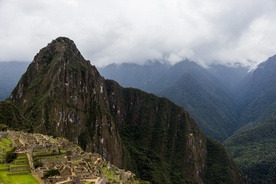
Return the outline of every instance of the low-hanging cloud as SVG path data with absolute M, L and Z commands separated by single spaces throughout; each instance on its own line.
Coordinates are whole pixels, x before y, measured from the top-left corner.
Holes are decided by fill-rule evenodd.
M 73 39 L 85 58 L 91 60 L 92 64 L 100 66 L 112 63 L 132 62 L 141 63 L 155 59 L 164 60 L 174 63 L 186 58 L 192 59 L 206 65 L 213 63 L 229 64 L 239 62 L 247 66 L 263 61 L 276 53 L 276 39 L 275 35 L 276 29 L 276 2 L 272 0 L 261 1 L 257 0 L 227 0 L 223 1 L 219 0 L 202 1 L 198 0 L 153 0 L 149 1 L 143 0 L 139 1 L 119 0 L 39 0 L 34 1 L 24 0 L 0 0 L 0 50 L 0 61 L 18 60 L 25 61 L 31 61 L 34 55 L 49 42 L 59 36 L 66 36 Z

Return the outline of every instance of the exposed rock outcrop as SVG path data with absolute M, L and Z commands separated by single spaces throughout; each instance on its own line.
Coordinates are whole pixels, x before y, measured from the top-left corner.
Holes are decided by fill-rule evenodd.
M 40 50 L 12 93 L 10 99 L 22 112 L 35 132 L 39 132 L 56 136 L 63 136 L 81 145 L 84 150 L 100 153 L 106 159 L 115 165 L 135 172 L 140 178 L 156 183 L 182 183 L 186 182 L 199 183 L 208 182 L 214 172 L 222 172 L 220 169 L 213 172 L 214 167 L 208 166 L 212 170 L 207 170 L 208 150 L 206 146 L 206 138 L 186 111 L 164 98 L 159 98 L 154 95 L 135 89 L 120 87 L 116 82 L 102 78 L 96 68 L 83 58 L 73 42 L 69 38 L 60 37 L 51 42 L 48 46 Z M 235 178 L 235 183 L 243 183 L 243 176 L 234 164 L 225 163 L 229 169 L 223 172 L 228 177 L 221 177 L 217 183 L 228 182 L 229 177 Z M 212 141 L 208 144 L 216 146 Z M 204 175 L 208 171 L 209 176 Z

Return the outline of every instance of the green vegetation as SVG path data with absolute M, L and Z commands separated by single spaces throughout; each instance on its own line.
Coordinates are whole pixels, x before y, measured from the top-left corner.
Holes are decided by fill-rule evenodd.
M 108 183 L 124 183 L 124 177 L 120 176 L 122 172 L 121 173 L 120 169 L 113 167 L 115 166 L 110 166 L 112 167 L 108 169 L 108 162 L 104 162 L 103 166 L 102 166 L 101 170 L 103 174 L 103 177 L 108 179 Z M 130 181 L 129 179 L 127 183 L 134 184 L 150 184 L 150 182 L 141 180 L 139 179 L 133 178 L 132 177 Z
M 55 169 L 50 169 L 52 170 L 49 170 L 44 174 L 43 179 L 46 179 L 51 176 L 56 176 L 60 175 L 60 174 L 59 170 Z
M 1 163 L 5 162 L 9 162 L 9 163 L 16 158 L 16 156 L 18 155 L 14 154 L 14 148 L 12 148 L 11 140 L 10 140 L 6 138 L 1 138 L 0 143 L 0 153 L 1 157 L 0 159 Z
M 9 139 L 4 137 L 0 139 L 2 140 L 1 141 L 6 144 L 11 145 L 12 145 L 12 141 Z
M 0 131 L 7 131 L 8 127 L 8 126 L 4 124 L 0 124 Z
M 12 141 L 9 139 L 5 138 L 1 138 L 0 143 L 0 150 L 4 150 L 5 151 L 0 151 L 0 154 L 4 156 L 4 159 L 0 159 L 1 163 L 0 164 L 0 181 L 4 184 L 32 184 L 36 184 L 40 183 L 36 180 L 35 180 L 30 171 L 28 162 L 26 154 L 18 154 L 14 153 L 15 149 L 15 148 L 12 147 Z M 18 167 L 20 170 L 16 171 Z
M 26 120 L 22 123 L 7 125 L 16 129 L 24 129 L 58 137 L 65 137 L 74 142 L 79 142 L 84 150 L 100 153 L 108 160 L 116 166 L 135 172 L 139 178 L 156 183 L 168 184 L 173 183 L 202 183 L 204 179 L 198 172 L 203 170 L 206 157 L 206 138 L 201 132 L 196 124 L 186 111 L 168 100 L 136 89 L 125 89 L 121 87 L 114 81 L 108 81 L 101 77 L 96 68 L 83 58 L 73 42 L 67 38 L 60 37 L 49 44 L 38 53 L 12 93 L 10 100 L 5 103 L 13 110 L 5 113 L 20 112 Z M 35 154 L 35 156 L 56 159 L 59 155 L 50 156 L 43 152 Z M 107 177 L 113 177 L 112 173 L 107 170 Z M 57 154 L 62 153 L 60 149 Z M 219 167 L 217 172 L 221 172 Z
M 145 65 L 130 64 L 110 65 L 102 69 L 104 76 L 108 78 L 113 79 L 125 86 L 129 86 L 145 90 L 168 98 L 184 108 L 189 112 L 199 125 L 204 133 L 213 138 L 222 142 L 228 139 L 225 143 L 235 160 L 246 175 L 250 183 L 276 183 L 275 167 L 276 163 L 275 153 L 276 141 L 274 123 L 266 123 L 276 118 L 276 57 L 275 54 L 266 61 L 262 63 L 255 69 L 248 73 L 246 68 L 209 65 L 208 69 L 202 69 L 194 63 L 189 61 L 183 61 L 166 68 L 160 64 L 152 63 Z M 218 78 L 214 80 L 209 75 L 207 70 L 211 71 Z M 241 80 L 243 76 L 245 79 Z
M 17 106 L 10 101 L 8 100 L 4 101 L 0 101 L 0 121 L 1 129 L 5 130 L 8 128 L 10 128 L 16 130 L 23 130 L 27 132 L 33 131 L 32 130 L 32 126 L 29 124 L 21 113 Z
M 184 159 L 186 155 L 185 151 L 186 147 L 185 138 L 182 134 L 177 135 L 177 140 L 174 140 L 173 136 L 177 128 L 181 132 L 185 133 L 185 124 L 191 122 L 187 122 L 183 119 L 179 120 L 178 116 L 183 115 L 183 111 L 168 100 L 163 98 L 159 99 L 152 95 L 147 94 L 141 91 L 132 89 L 127 89 L 124 91 L 127 104 L 131 104 L 133 100 L 133 106 L 137 107 L 134 111 L 127 113 L 127 122 L 121 127 L 120 132 L 123 141 L 128 154 L 128 168 L 136 173 L 141 179 L 156 183 L 183 183 L 190 179 L 187 173 L 186 177 L 181 170 L 188 170 L 188 163 L 185 163 Z M 155 118 L 156 109 L 158 109 L 159 116 Z M 140 105 L 140 99 L 143 99 L 144 105 Z M 183 163 L 183 165 L 179 165 L 178 163 Z M 173 144 L 175 144 L 175 148 L 173 148 Z M 145 116 L 153 118 L 146 118 Z
M 207 150 L 208 154 L 206 166 L 206 174 L 205 172 L 206 178 L 205 183 L 208 184 L 231 183 L 240 184 L 238 183 L 242 183 L 246 182 L 244 181 L 242 173 L 238 168 L 231 158 L 227 153 L 223 145 L 209 138 L 208 140 L 207 138 Z
M 38 158 L 34 158 L 34 163 L 33 164 L 35 169 L 39 167 L 42 167 L 43 165 L 43 164 Z
M 11 151 L 7 151 L 5 157 L 4 161 L 7 163 L 10 163 L 14 161 L 17 157 L 17 153 L 13 152 L 15 151 L 15 149 L 14 147 Z
M 180 77 L 171 85 L 157 94 L 166 97 L 174 102 L 188 111 L 198 124 L 206 135 L 211 137 L 221 142 L 228 138 L 235 130 L 235 126 L 238 124 L 234 106 L 230 97 L 215 83 L 211 80 L 214 80 L 206 71 L 202 74 L 195 73 L 194 71 L 189 71 Z
M 38 184 L 40 183 L 36 180 L 34 178 L 31 174 L 25 174 L 21 175 L 21 174 L 19 175 L 9 175 L 9 183 L 16 184 Z
M 235 161 L 243 171 L 247 178 L 252 184 L 265 183 L 273 184 L 276 180 L 276 173 L 275 175 L 276 167 L 276 141 L 275 143 L 276 137 L 276 121 L 272 119 L 269 121 L 260 125 L 254 126 L 250 129 L 239 132 L 225 142 L 224 144 L 227 148 L 233 157 Z

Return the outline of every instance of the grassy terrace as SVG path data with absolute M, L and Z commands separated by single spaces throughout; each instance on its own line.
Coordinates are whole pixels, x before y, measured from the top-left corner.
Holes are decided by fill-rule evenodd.
M 63 166 L 69 167 L 77 169 L 72 173 L 73 177 L 76 173 L 79 176 L 83 183 L 87 182 L 87 184 L 92 182 L 97 177 L 108 179 L 108 183 L 116 183 L 125 182 L 127 177 L 131 177 L 131 184 L 147 184 L 149 183 L 134 179 L 134 174 L 130 173 L 131 176 L 123 170 L 121 170 L 111 165 L 96 154 L 82 154 L 82 149 L 73 144 L 69 144 L 62 148 L 56 147 L 61 143 L 54 139 L 50 140 L 50 142 L 55 144 L 50 146 L 48 141 L 47 145 L 50 149 L 41 147 L 46 145 L 40 144 L 40 147 L 34 147 L 29 154 L 22 152 L 17 154 L 15 159 L 14 150 L 15 150 L 12 146 L 12 142 L 8 139 L 0 139 L 0 184 L 37 184 L 41 181 L 47 182 L 51 182 L 52 178 L 47 178 L 54 175 L 47 175 L 48 173 L 53 174 L 52 170 L 60 172 Z M 35 168 L 38 175 L 32 175 L 31 168 Z M 64 181 L 68 181 L 68 177 L 66 176 L 60 176 L 60 179 Z M 14 138 L 19 135 L 13 133 L 10 137 Z M 31 156 L 32 163 L 29 164 L 28 157 Z M 60 170 L 56 169 L 62 166 Z M 45 177 L 41 178 L 43 175 L 43 171 Z M 67 158 L 66 155 L 71 157 Z M 31 150 L 25 150 L 26 152 Z
M 39 184 L 39 182 L 35 180 L 31 174 L 29 173 L 23 173 L 19 175 L 20 174 L 12 175 L 8 174 L 11 173 L 7 171 L 5 172 L 0 172 L 0 179 L 3 184 Z
M 5 163 L 4 159 L 7 152 L 12 150 L 12 141 L 6 138 L 1 138 L 0 143 L 0 157 L 1 155 L 0 162 L 0 182 L 4 184 L 39 184 L 39 183 L 32 175 L 30 171 L 28 162 L 26 154 L 19 154 L 15 160 L 9 164 Z
M 33 158 L 44 160 L 52 160 L 65 159 L 65 156 L 63 152 L 58 153 L 60 152 L 43 151 L 38 151 L 33 153 Z

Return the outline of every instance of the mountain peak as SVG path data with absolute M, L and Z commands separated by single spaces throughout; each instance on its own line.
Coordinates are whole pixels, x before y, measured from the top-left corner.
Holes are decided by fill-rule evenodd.
M 73 40 L 71 40 L 71 39 L 66 37 L 60 36 L 61 37 L 57 37 L 54 41 L 53 39 L 53 42 L 58 42 L 70 44 L 74 44 Z
M 74 50 L 76 49 L 76 45 L 75 45 L 74 41 L 66 37 L 59 37 L 54 40 L 52 40 L 52 42 L 48 44 L 48 47 L 55 47 L 60 50 L 64 50 L 66 47 L 69 48 L 73 48 Z
M 24 127 L 29 127 L 30 131 L 38 132 L 59 137 L 66 137 L 71 141 L 77 143 L 86 151 L 97 152 L 116 166 L 130 170 L 137 171 L 138 176 L 153 183 L 185 183 L 189 180 L 195 183 L 201 183 L 205 180 L 210 183 L 208 179 L 213 177 L 213 173 L 222 173 L 228 177 L 237 181 L 242 181 L 242 175 L 232 161 L 223 165 L 222 169 L 213 169 L 209 163 L 207 140 L 193 120 L 186 111 L 168 100 L 131 88 L 123 88 L 117 83 L 111 80 L 106 80 L 98 73 L 97 69 L 81 56 L 73 41 L 67 38 L 59 37 L 41 50 L 34 59 L 12 93 L 10 99 L 20 111 L 26 120 Z M 224 166 L 231 168 L 231 172 L 221 172 Z M 228 180 L 220 182 L 241 183 Z M 225 176 L 219 176 L 223 181 Z
M 57 38 L 47 45 L 50 47 L 54 47 L 57 51 L 62 52 L 66 51 L 67 50 L 75 51 L 79 52 L 73 40 L 70 39 L 66 37 L 59 37 Z
M 66 37 L 58 37 L 50 43 L 45 47 L 40 50 L 38 54 L 34 57 L 33 63 L 39 64 L 44 64 L 44 65 L 52 63 L 54 61 L 58 61 L 62 59 L 67 59 L 67 62 L 74 60 L 83 61 L 85 60 L 78 49 L 73 41 Z
M 27 100 L 28 96 L 25 96 L 25 93 L 30 93 L 29 87 L 31 88 L 36 96 L 47 96 L 50 94 L 51 98 L 55 98 L 56 96 L 52 94 L 57 94 L 56 90 L 60 92 L 59 96 L 64 96 L 64 93 L 73 93 L 72 90 L 77 94 L 76 90 L 80 89 L 88 89 L 88 84 L 92 81 L 97 80 L 97 82 L 93 82 L 93 84 L 101 84 L 103 79 L 102 78 L 95 67 L 90 64 L 90 61 L 84 59 L 80 52 L 77 48 L 73 41 L 68 38 L 64 37 L 59 37 L 52 41 L 45 47 L 40 50 L 35 56 L 33 62 L 29 66 L 26 72 L 23 76 L 19 82 L 21 87 L 17 90 L 13 91 L 11 97 L 15 101 L 21 99 Z

